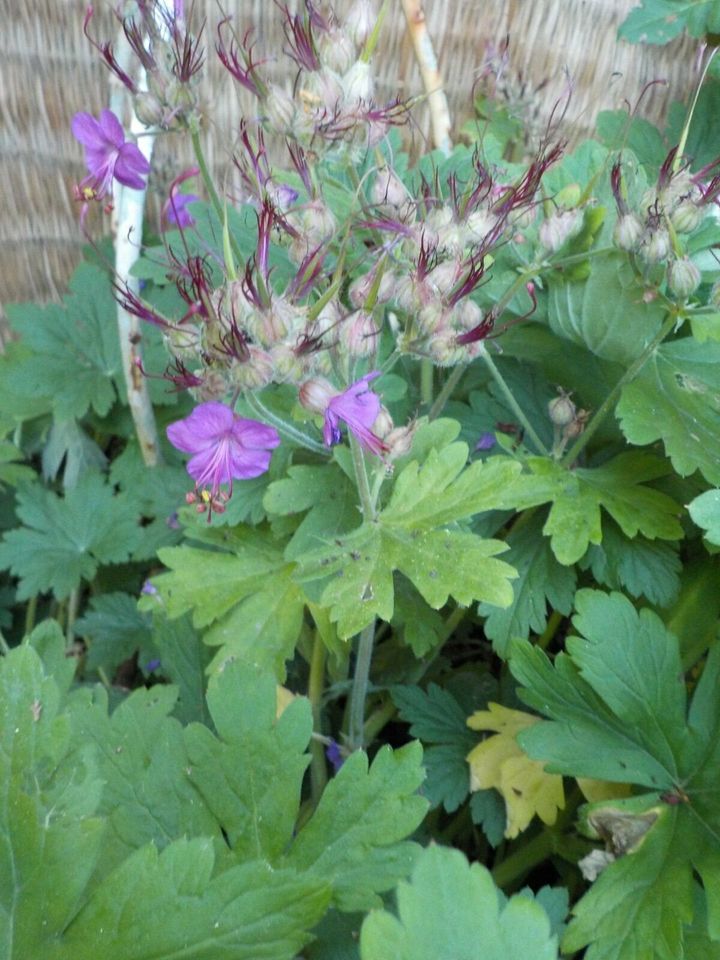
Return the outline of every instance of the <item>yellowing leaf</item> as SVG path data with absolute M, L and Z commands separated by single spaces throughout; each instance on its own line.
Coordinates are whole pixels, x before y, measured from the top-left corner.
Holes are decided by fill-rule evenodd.
M 285 687 L 278 684 L 276 687 L 276 719 L 279 719 L 286 708 L 297 696 Z
M 540 718 L 490 702 L 488 710 L 477 711 L 467 721 L 469 727 L 476 730 L 491 731 L 495 734 L 477 745 L 466 757 L 470 766 L 470 787 L 472 791 L 494 788 L 500 792 L 506 804 L 507 820 L 505 834 L 506 838 L 514 838 L 528 826 L 534 815 L 538 815 L 545 824 L 555 823 L 558 809 L 564 806 L 563 778 L 545 772 L 543 763 L 532 760 L 525 754 L 516 741 L 516 734 L 537 722 Z
M 588 802 L 595 803 L 607 800 L 623 798 L 631 796 L 632 791 L 630 784 L 624 783 L 615 783 L 608 781 L 579 777 L 577 780 L 578 785 L 585 798 Z

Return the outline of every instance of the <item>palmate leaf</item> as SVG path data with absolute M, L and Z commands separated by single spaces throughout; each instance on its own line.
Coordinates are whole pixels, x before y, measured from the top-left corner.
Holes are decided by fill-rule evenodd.
M 642 0 L 641 4 L 633 9 L 618 31 L 619 37 L 633 43 L 666 44 L 686 30 L 694 37 L 701 37 L 708 33 L 717 33 L 720 29 L 720 4 L 715 0 Z
M 660 346 L 645 365 L 636 379 L 624 387 L 616 411 L 623 432 L 630 443 L 639 445 L 662 441 L 676 471 L 682 476 L 687 476 L 698 469 L 711 484 L 720 485 L 720 458 L 716 455 L 720 444 L 720 343 L 698 343 L 694 338 L 686 338 Z
M 109 716 L 105 693 L 84 688 L 68 693 L 74 666 L 64 655 L 64 639 L 56 624 L 36 630 L 31 642 L 0 660 L 0 946 L 7 960 L 89 960 L 98 956 L 136 960 L 292 959 L 303 946 L 331 900 L 365 909 L 409 871 L 418 848 L 402 841 L 419 825 L 427 805 L 416 793 L 422 778 L 419 746 L 381 751 L 368 771 L 365 755 L 356 753 L 332 782 L 310 820 L 296 830 L 312 718 L 309 701 L 298 697 L 277 718 L 275 679 L 267 673 L 236 662 L 210 683 L 208 703 L 216 734 L 198 723 L 185 728 L 168 715 L 176 694 L 170 686 L 136 690 Z
M 667 464 L 650 454 L 633 452 L 623 454 L 599 467 L 567 470 L 558 463 L 544 458 L 528 458 L 527 465 L 530 472 L 516 478 L 505 491 L 502 505 L 523 509 L 551 501 L 552 506 L 542 532 L 551 537 L 551 548 L 560 564 L 570 565 L 580 559 L 590 544 L 599 544 L 602 539 L 601 508 L 608 512 L 628 537 L 635 537 L 639 533 L 650 539 L 682 539 L 683 531 L 678 519 L 682 509 L 672 498 L 643 484 L 668 474 Z
M 567 640 L 568 654 L 558 654 L 553 667 L 543 652 L 524 643 L 514 645 L 510 669 L 523 686 L 522 699 L 550 719 L 520 734 L 519 741 L 532 758 L 546 761 L 550 772 L 635 784 L 650 791 L 643 796 L 603 806 L 606 819 L 628 814 L 646 830 L 640 840 L 606 869 L 578 905 L 562 946 L 570 952 L 588 945 L 587 960 L 672 960 L 683 955 L 683 930 L 693 917 L 693 870 L 703 883 L 709 937 L 720 940 L 720 780 L 720 646 L 712 650 L 688 710 L 678 643 L 652 611 L 639 611 L 621 594 L 580 591 L 574 624 L 580 635 Z
M 664 316 L 664 309 L 659 302 L 644 303 L 634 282 L 634 277 L 625 257 L 616 255 L 599 258 L 594 262 L 589 278 L 582 282 L 555 282 L 551 284 L 549 317 L 551 329 L 565 338 L 584 345 L 595 355 L 604 359 L 629 364 L 640 355 L 660 329 Z
M 330 607 L 332 620 L 337 622 L 339 635 L 347 639 L 378 617 L 389 622 L 394 612 L 394 571 L 404 574 L 430 606 L 438 610 L 451 596 L 463 605 L 481 599 L 502 607 L 512 602 L 510 580 L 515 574 L 513 568 L 494 557 L 507 548 L 498 540 L 485 539 L 457 528 L 456 522 L 479 512 L 497 508 L 504 489 L 520 469 L 519 465 L 502 457 L 465 466 L 469 449 L 465 443 L 452 443 L 440 449 L 430 449 L 422 466 L 413 460 L 399 473 L 388 504 L 373 523 L 367 523 L 328 546 L 300 557 L 297 578 L 304 583 L 320 583 L 322 604 Z
M 688 506 L 690 516 L 695 523 L 706 531 L 705 536 L 709 543 L 720 545 L 720 490 L 716 489 L 707 491 L 694 499 Z
M 212 534 L 227 548 L 222 552 L 187 547 L 163 548 L 158 556 L 171 571 L 153 578 L 169 618 L 175 618 L 192 609 L 194 625 L 199 628 L 213 626 L 203 635 L 204 643 L 220 648 L 211 666 L 213 670 L 221 668 L 227 659 L 238 658 L 273 669 L 280 682 L 284 679 L 284 661 L 291 656 L 302 626 L 305 598 L 291 577 L 294 565 L 286 562 L 278 545 L 273 542 L 266 528 L 240 527 L 223 540 L 222 528 Z M 152 598 L 141 605 L 146 609 L 151 607 Z
M 115 495 L 99 473 L 87 472 L 73 489 L 68 490 L 64 499 L 38 485 L 27 486 L 18 493 L 18 516 L 25 526 L 6 532 L 0 545 L 0 567 L 7 569 L 20 578 L 18 599 L 27 599 L 41 592 L 50 591 L 59 599 L 63 599 L 84 580 L 92 580 L 100 564 L 120 563 L 128 559 L 142 536 L 135 507 L 124 494 Z
M 506 540 L 510 549 L 506 559 L 518 571 L 518 580 L 513 584 L 514 594 L 512 603 L 503 610 L 485 603 L 480 605 L 478 613 L 486 617 L 484 628 L 486 636 L 493 641 L 493 648 L 498 656 L 505 658 L 512 638 L 527 638 L 530 631 L 540 635 L 547 625 L 547 605 L 566 616 L 570 612 L 575 591 L 576 575 L 573 567 L 563 566 L 555 559 L 549 543 L 542 535 L 544 516 L 537 513 L 528 517 L 525 523 L 515 525 Z
M 108 275 L 98 267 L 87 263 L 80 263 L 70 282 L 70 294 L 66 296 L 63 305 L 40 306 L 32 304 L 15 305 L 8 308 L 11 325 L 22 337 L 24 343 L 32 352 L 23 358 L 19 357 L 13 363 L 15 377 L 29 396 L 46 398 L 60 419 L 82 418 L 91 407 L 100 416 L 106 415 L 115 399 L 123 393 L 120 349 L 116 321 L 117 306 L 112 296 Z
M 397 917 L 385 911 L 372 912 L 364 921 L 361 933 L 360 952 L 362 960 L 438 960 L 442 958 L 474 960 L 557 960 L 557 938 L 551 934 L 550 920 L 538 900 L 520 893 L 507 900 L 495 885 L 488 870 L 480 864 L 469 865 L 462 852 L 434 845 L 423 851 L 417 862 L 410 881 L 401 883 L 397 891 Z

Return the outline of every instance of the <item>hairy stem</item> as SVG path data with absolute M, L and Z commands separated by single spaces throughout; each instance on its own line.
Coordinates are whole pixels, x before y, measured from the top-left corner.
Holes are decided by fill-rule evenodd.
M 325 446 L 289 424 L 284 420 L 273 413 L 263 404 L 255 393 L 248 391 L 245 395 L 245 399 L 249 407 L 262 419 L 276 428 L 279 433 L 296 444 L 314 452 L 328 456 L 328 450 Z
M 673 313 L 667 317 L 659 332 L 648 345 L 639 357 L 635 360 L 616 384 L 592 417 L 584 431 L 566 453 L 560 462 L 562 466 L 569 468 L 573 464 L 613 407 L 622 389 L 636 377 L 650 357 L 673 329 L 677 321 L 677 316 Z
M 348 747 L 352 751 L 363 748 L 364 742 L 364 729 L 365 703 L 367 694 L 374 641 L 376 621 L 374 620 L 363 629 L 359 636 L 356 654 L 355 668 L 350 699 Z
M 313 720 L 313 729 L 317 734 L 321 733 L 321 705 L 324 685 L 326 650 L 319 631 L 316 629 L 314 637 L 308 686 L 308 697 L 311 704 Z M 311 795 L 313 804 L 317 806 L 327 782 L 327 771 L 324 745 L 320 740 L 313 737 L 311 744 Z
M 442 412 L 447 402 L 467 369 L 468 364 L 460 364 L 453 369 L 445 383 L 438 394 L 428 413 L 428 419 L 432 421 L 438 417 Z
M 481 355 L 509 407 L 518 419 L 526 434 L 532 441 L 537 450 L 544 456 L 548 456 L 548 450 L 537 434 L 522 410 L 494 362 L 486 350 Z

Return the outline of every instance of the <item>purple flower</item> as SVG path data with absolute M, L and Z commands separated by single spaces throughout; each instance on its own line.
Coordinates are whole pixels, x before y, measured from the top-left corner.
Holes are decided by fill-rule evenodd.
M 338 773 L 345 760 L 345 757 L 340 747 L 334 739 L 330 738 L 325 750 L 326 757 L 333 767 L 335 773 Z
M 125 133 L 118 119 L 110 110 L 103 109 L 97 121 L 91 114 L 84 112 L 76 113 L 72 121 L 72 133 L 85 148 L 86 162 L 89 174 L 81 183 L 79 188 L 82 200 L 99 199 L 111 193 L 113 179 L 124 185 L 134 189 L 144 189 L 145 183 L 143 177 L 149 173 L 150 165 L 135 143 L 125 141 Z
M 486 451 L 492 448 L 496 442 L 495 432 L 485 431 L 480 436 L 475 446 L 475 451 Z
M 381 375 L 379 371 L 373 371 L 354 383 L 342 393 L 330 399 L 326 409 L 323 435 L 325 444 L 331 446 L 340 442 L 341 438 L 339 421 L 343 420 L 364 449 L 380 457 L 388 448 L 370 429 L 377 418 L 381 407 L 380 399 L 368 386 L 369 382 Z
M 226 405 L 213 401 L 198 405 L 187 418 L 171 424 L 167 429 L 168 438 L 177 449 L 193 455 L 187 465 L 188 474 L 196 481 L 196 489 L 201 490 L 197 511 L 203 512 L 207 509 L 221 513 L 224 508 L 223 503 L 231 496 L 233 479 L 247 479 L 257 477 L 268 470 L 273 449 L 279 445 L 280 437 L 273 427 L 237 415 Z M 221 484 L 229 484 L 229 491 L 226 495 L 220 491 Z M 195 502 L 199 499 L 193 494 L 188 494 L 188 502 Z M 209 493 L 201 488 L 209 487 Z
M 150 580 L 146 580 L 143 585 L 141 590 L 141 594 L 146 595 L 156 595 L 158 591 L 156 587 L 152 584 Z
M 187 194 L 175 193 L 168 198 L 163 207 L 163 211 L 164 217 L 168 224 L 172 224 L 184 229 L 193 225 L 195 221 L 193 217 L 187 208 L 190 203 L 196 202 L 200 199 L 197 195 L 190 193 Z
M 145 672 L 149 674 L 157 671 L 161 666 L 161 660 L 158 658 L 152 658 L 146 665 Z

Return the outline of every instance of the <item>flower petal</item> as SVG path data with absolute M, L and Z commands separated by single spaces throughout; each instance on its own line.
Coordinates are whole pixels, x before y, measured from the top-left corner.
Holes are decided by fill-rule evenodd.
M 122 147 L 125 142 L 125 133 L 121 123 L 113 112 L 107 109 L 103 109 L 100 115 L 99 126 L 108 143 L 117 148 Z
M 104 137 L 99 123 L 92 115 L 86 112 L 78 112 L 73 117 L 71 123 L 71 129 L 74 137 L 83 145 L 87 147 L 96 148 L 104 147 Z
M 143 176 L 149 173 L 151 165 L 136 145 L 132 143 L 126 143 L 121 148 L 114 167 L 114 177 L 121 183 L 131 188 L 138 189 L 144 189 L 145 183 Z
M 166 432 L 169 440 L 179 450 L 189 453 L 197 453 L 205 450 L 217 444 L 222 434 L 232 430 L 234 415 L 232 410 L 224 404 L 214 401 L 210 401 L 197 406 L 188 417 L 169 425 Z

